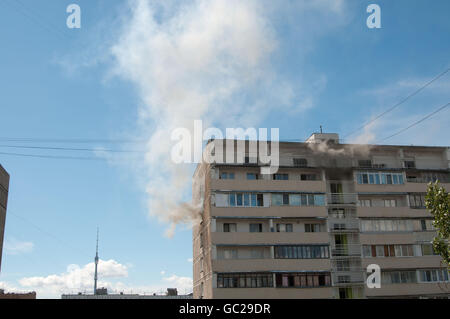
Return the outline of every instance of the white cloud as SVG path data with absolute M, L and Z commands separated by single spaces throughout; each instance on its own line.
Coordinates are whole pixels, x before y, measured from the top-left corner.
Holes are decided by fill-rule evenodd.
M 185 277 L 174 275 L 171 276 L 163 278 L 164 281 L 171 285 L 172 286 L 167 288 L 177 288 L 180 293 L 185 293 L 185 291 L 191 292 L 192 291 L 193 283 L 193 279 L 190 277 Z
M 93 291 L 93 285 L 94 271 L 95 267 L 93 262 L 81 267 L 79 265 L 73 264 L 69 265 L 64 273 L 45 276 L 26 277 L 19 280 L 19 284 L 24 288 L 36 291 L 41 297 L 47 297 L 58 298 L 61 294 L 76 291 Z M 98 283 L 98 287 L 104 286 L 107 287 L 112 284 L 104 279 L 111 279 L 127 277 L 128 273 L 127 267 L 113 260 L 99 260 L 98 271 L 99 282 Z
M 190 263 L 194 262 L 193 261 L 193 258 L 189 258 L 186 260 Z
M 90 263 L 81 267 L 75 264 L 69 265 L 64 273 L 42 276 L 25 277 L 19 280 L 17 284 L 6 282 L 0 282 L 0 288 L 8 292 L 23 292 L 36 291 L 38 298 L 53 298 L 60 299 L 62 294 L 75 294 L 79 292 L 93 294 L 94 276 L 94 263 Z M 98 287 L 104 287 L 108 289 L 108 293 L 117 293 L 121 292 L 125 293 L 142 294 L 164 294 L 167 288 L 177 288 L 180 294 L 188 293 L 192 292 L 192 277 L 177 276 L 176 274 L 166 275 L 166 271 L 160 271 L 161 277 L 159 281 L 151 285 L 131 285 L 120 281 L 128 277 L 128 267 L 114 260 L 99 260 L 98 271 Z
M 20 241 L 14 238 L 10 238 L 12 239 L 6 239 L 4 245 L 5 253 L 11 255 L 16 255 L 26 253 L 28 253 L 32 251 L 34 247 L 34 243 L 27 241 Z

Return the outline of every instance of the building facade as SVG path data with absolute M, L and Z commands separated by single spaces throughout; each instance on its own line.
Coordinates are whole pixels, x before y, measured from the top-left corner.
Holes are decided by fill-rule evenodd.
M 2 254 L 3 246 L 4 232 L 6 217 L 7 202 L 8 198 L 9 180 L 9 175 L 4 168 L 0 165 L 0 272 L 1 270 Z
M 449 192 L 450 188 L 450 155 L 448 147 L 436 147 L 340 144 L 337 134 L 314 134 L 304 143 L 279 142 L 279 170 L 274 174 L 261 174 L 257 153 L 250 153 L 248 140 L 245 144 L 245 160 L 239 164 L 227 163 L 199 164 L 193 178 L 193 202 L 201 205 L 201 221 L 193 227 L 193 298 L 425 298 L 448 297 L 450 293 L 449 275 L 440 257 L 433 252 L 431 242 L 435 234 L 430 213 L 425 208 L 424 198 L 428 182 L 438 180 Z M 367 265 L 378 264 L 381 270 L 381 288 L 367 288 Z M 212 140 L 208 144 L 216 156 L 226 152 L 225 144 L 231 140 Z

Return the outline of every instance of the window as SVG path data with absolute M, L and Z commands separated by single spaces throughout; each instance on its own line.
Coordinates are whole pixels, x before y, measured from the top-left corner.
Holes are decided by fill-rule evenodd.
M 372 161 L 370 160 L 358 160 L 358 166 L 362 168 L 371 168 L 372 166 Z
M 273 177 L 274 180 L 288 180 L 289 178 L 288 179 L 288 174 L 274 174 Z
M 294 166 L 297 167 L 307 167 L 307 159 L 303 158 L 294 158 L 293 161 Z
M 387 207 L 394 207 L 398 206 L 396 204 L 396 200 L 394 199 L 385 199 L 384 202 L 384 206 Z
M 375 220 L 362 220 L 361 225 L 362 231 L 374 232 L 399 231 L 413 231 L 413 220 L 393 220 L 377 219 Z
M 264 206 L 263 198 L 263 194 L 257 194 L 257 206 Z
M 254 173 L 248 173 L 246 174 L 247 176 L 247 180 L 257 180 L 258 178 L 258 174 Z
M 419 270 L 419 277 L 421 282 L 445 282 L 449 281 L 449 277 L 447 269 L 443 268 L 444 269 L 435 269 L 423 270 Z
M 301 204 L 301 196 L 298 194 L 290 194 L 289 197 L 289 202 L 291 206 L 300 206 Z
M 236 232 L 237 225 L 235 224 L 237 223 L 224 223 L 223 226 L 223 232 Z
M 381 283 L 384 284 L 397 284 L 412 283 L 416 283 L 417 281 L 416 271 L 388 271 L 386 272 L 382 272 L 381 275 Z
M 254 288 L 273 287 L 273 279 L 272 274 L 268 273 L 228 273 L 219 273 L 217 276 L 217 288 Z
M 329 250 L 327 245 L 300 245 L 286 246 L 283 245 L 279 246 L 275 246 L 275 259 L 317 259 L 329 258 Z
M 363 257 L 374 257 L 376 256 L 372 256 L 372 248 L 371 250 L 372 246 L 370 245 L 364 245 L 363 248 Z
M 315 174 L 301 174 L 300 176 L 300 180 L 307 181 L 311 181 L 318 180 L 317 175 Z
M 421 230 L 423 231 L 427 231 L 434 230 L 433 224 L 433 220 L 427 219 L 428 220 L 423 219 L 421 221 L 420 219 L 421 225 Z
M 277 232 L 292 232 L 293 230 L 293 224 L 287 224 L 281 223 L 276 225 Z
M 409 194 L 410 206 L 412 208 L 425 208 L 425 195 L 423 194 Z
M 305 232 L 320 232 L 321 230 L 321 225 L 316 223 L 317 224 L 305 224 Z
M 264 250 L 262 249 L 252 249 L 250 252 L 250 257 L 253 259 L 263 259 L 264 257 Z
M 431 244 L 422 244 L 421 246 L 422 256 L 426 256 L 437 255 L 437 254 L 433 249 L 433 245 Z
M 363 207 L 371 207 L 372 205 L 371 200 L 369 199 L 362 199 L 358 200 L 358 206 Z
M 223 255 L 224 259 L 237 259 L 238 254 L 237 249 L 226 249 L 223 251 Z
M 411 160 L 407 160 L 409 161 L 404 161 L 404 167 L 407 168 L 415 168 L 415 161 Z
M 225 172 L 221 172 L 219 178 L 222 179 L 234 179 L 235 176 L 234 173 Z
M 259 206 L 263 206 L 263 194 L 249 193 L 229 193 L 228 196 L 228 206 L 235 207 L 233 206 L 252 207 Z
M 402 173 L 395 173 L 373 172 L 357 172 L 356 176 L 358 184 L 403 184 L 404 182 Z
M 251 223 L 249 226 L 250 233 L 251 232 L 262 232 L 262 224 L 260 223 Z
M 286 274 L 276 274 L 276 287 L 286 287 L 284 288 L 293 287 L 300 287 L 304 288 L 311 287 L 318 287 L 329 286 L 331 282 L 329 273 L 290 273 Z

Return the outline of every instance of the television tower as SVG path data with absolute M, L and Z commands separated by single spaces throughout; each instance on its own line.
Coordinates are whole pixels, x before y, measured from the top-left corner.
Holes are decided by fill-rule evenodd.
M 96 248 L 95 265 L 94 282 L 94 295 L 97 295 L 97 281 L 98 275 L 97 277 L 98 260 L 99 260 L 98 253 L 98 246 L 99 230 L 97 226 L 97 237 Z

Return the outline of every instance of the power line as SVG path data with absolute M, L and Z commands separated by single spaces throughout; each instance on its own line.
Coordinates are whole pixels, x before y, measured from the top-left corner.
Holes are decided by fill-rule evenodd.
M 75 138 L 70 139 L 47 138 L 32 138 L 26 137 L 22 138 L 10 137 L 0 137 L 0 142 L 13 142 L 36 143 L 61 143 L 84 144 L 92 144 L 96 143 L 115 144 L 143 144 L 148 142 L 148 140 L 128 139 L 85 139 L 79 138 L 81 139 Z
M 373 119 L 367 122 L 353 131 L 344 136 L 344 138 L 349 136 L 363 128 L 374 122 L 381 117 L 390 112 L 405 102 L 409 99 L 414 96 L 434 82 L 450 71 L 450 68 L 447 68 L 447 69 L 438 75 L 421 87 L 410 94 L 399 102 L 394 105 L 382 113 L 377 116 Z
M 450 102 L 442 106 L 436 110 L 417 121 L 407 127 L 400 130 L 395 133 L 376 142 L 377 143 L 378 143 L 393 137 L 401 133 L 418 124 L 424 121 L 432 116 L 437 113 L 443 110 L 448 106 L 450 105 Z
M 30 154 L 16 153 L 4 152 L 0 152 L 0 155 L 14 156 L 25 157 L 42 158 L 55 159 L 76 160 L 91 160 L 95 161 L 95 160 L 100 161 L 104 161 L 107 160 L 99 157 L 85 157 L 65 156 L 54 156 L 50 155 Z
M 83 151 L 98 152 L 102 152 L 123 153 L 145 153 L 145 151 L 133 150 L 120 150 L 110 149 L 106 149 L 78 148 L 57 147 L 35 146 L 13 145 L 1 145 L 0 143 L 0 147 L 10 148 L 29 149 L 34 149 L 53 150 L 74 151 Z

